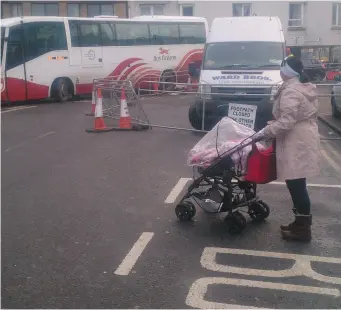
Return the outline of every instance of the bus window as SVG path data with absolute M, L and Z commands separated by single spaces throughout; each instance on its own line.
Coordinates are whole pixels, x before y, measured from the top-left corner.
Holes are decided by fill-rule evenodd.
M 151 38 L 151 44 L 156 45 L 180 44 L 179 35 L 179 28 L 178 24 L 154 23 L 150 23 L 149 26 Z
M 75 21 L 69 21 L 69 25 L 71 38 L 71 43 L 72 47 L 78 47 L 80 46 L 79 39 L 79 32 L 78 23 Z
M 9 36 L 7 44 L 6 68 L 6 70 L 9 70 L 13 68 L 22 64 L 23 64 L 22 38 L 22 26 L 20 25 L 16 25 L 18 26 L 13 26 L 9 28 Z
M 149 45 L 150 43 L 149 33 L 148 29 L 148 25 L 145 23 L 115 23 L 116 26 L 117 42 L 119 46 L 124 46 L 145 45 Z
M 5 28 L 3 27 L 1 27 L 1 63 L 2 65 L 3 54 L 4 42 L 5 32 Z
M 25 60 L 29 61 L 49 52 L 59 50 L 67 50 L 67 46 L 65 28 L 63 23 L 59 22 L 35 22 L 31 23 L 25 23 L 23 27 L 24 27 L 25 40 Z
M 205 27 L 205 26 L 206 25 L 202 24 L 183 23 L 179 25 L 180 27 L 180 40 L 182 44 L 204 44 L 206 40 Z
M 101 46 L 101 40 L 99 24 L 98 23 L 84 22 L 80 21 L 82 22 L 79 22 L 79 42 L 81 47 L 90 47 Z
M 104 22 L 106 23 L 100 23 L 101 32 L 102 44 L 104 46 L 113 46 L 117 45 L 116 38 L 115 25 L 112 23 Z

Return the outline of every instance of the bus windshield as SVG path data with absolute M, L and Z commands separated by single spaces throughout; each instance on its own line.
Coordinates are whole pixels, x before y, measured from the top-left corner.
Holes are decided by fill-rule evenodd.
M 215 43 L 207 44 L 204 59 L 204 70 L 244 69 L 256 69 L 260 68 L 261 69 L 278 70 L 283 59 L 284 55 L 283 44 L 279 42 L 224 42 L 220 43 Z
M 4 45 L 5 29 L 4 27 L 1 27 L 1 63 L 2 65 L 3 53 Z

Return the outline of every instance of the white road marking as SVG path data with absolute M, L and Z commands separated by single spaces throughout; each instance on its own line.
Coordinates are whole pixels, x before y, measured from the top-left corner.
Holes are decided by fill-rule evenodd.
M 307 187 L 312 187 L 329 188 L 341 188 L 341 185 L 325 184 L 319 184 L 309 183 L 308 182 Z M 268 184 L 271 185 L 286 185 L 286 183 L 284 182 L 279 182 L 275 181 Z M 267 183 L 266 185 L 268 185 Z
M 56 133 L 55 131 L 51 131 L 53 132 L 49 132 L 41 135 L 32 139 L 30 139 L 26 141 L 25 141 L 13 146 L 13 147 L 8 148 L 3 152 L 8 152 L 14 149 L 18 148 L 27 144 L 31 141 L 34 141 L 45 137 Z
M 53 132 L 48 132 L 44 134 L 39 136 L 36 138 L 35 139 L 35 140 L 40 139 L 45 137 L 56 133 L 55 131 L 51 131 Z
M 170 204 L 174 203 L 178 196 L 186 185 L 189 180 L 192 180 L 189 178 L 180 178 L 178 182 L 172 190 L 168 196 L 165 201 L 166 204 Z
M 294 292 L 313 294 L 327 295 L 336 297 L 340 297 L 340 292 L 338 289 L 324 288 L 309 286 L 298 285 L 278 283 L 259 281 L 232 278 L 212 277 L 205 278 L 200 278 L 194 282 L 190 289 L 186 299 L 186 304 L 191 307 L 202 309 L 259 309 L 256 307 L 245 306 L 233 304 L 229 304 L 206 301 L 204 298 L 207 291 L 208 285 L 230 285 L 242 287 L 248 287 L 268 289 L 279 290 Z
M 341 185 L 339 184 L 324 184 L 312 183 L 308 183 L 307 186 L 310 187 L 330 188 L 341 188 Z M 273 185 L 286 185 L 286 183 L 285 182 L 275 181 L 267 184 L 263 184 L 262 186 Z M 187 181 L 186 182 L 186 183 L 191 180 L 194 180 L 191 178 L 182 178 L 179 180 L 183 179 L 183 182 Z
M 341 265 L 341 259 L 337 258 L 329 257 L 314 256 L 283 253 L 248 250 L 234 249 L 224 248 L 206 247 L 203 252 L 201 259 L 201 265 L 205 268 L 212 271 L 245 275 L 252 276 L 270 277 L 277 278 L 301 276 L 305 276 L 318 281 L 334 284 L 341 285 L 341 278 L 335 277 L 329 277 L 318 273 L 311 268 L 311 262 L 329 263 Z M 265 257 L 294 260 L 294 265 L 290 268 L 282 270 L 273 270 L 259 269 L 243 268 L 220 264 L 216 263 L 216 255 L 219 253 L 225 254 L 244 255 L 259 257 Z
M 141 235 L 134 245 L 130 251 L 119 266 L 114 273 L 114 274 L 119 275 L 128 275 L 142 253 L 154 235 L 154 233 L 150 232 L 145 232 L 141 234 Z
M 13 112 L 26 109 L 37 108 L 37 106 L 23 106 L 21 107 L 15 107 L 7 109 L 3 111 L 1 111 L 1 114 L 6 113 Z
M 203 252 L 200 260 L 202 267 L 211 271 L 246 276 L 274 278 L 275 281 L 279 278 L 286 278 L 302 276 L 325 283 L 341 285 L 341 278 L 322 275 L 313 270 L 311 266 L 311 262 L 329 263 L 341 265 L 341 259 L 339 258 L 317 256 L 303 255 L 288 253 L 270 252 L 250 250 L 210 247 L 206 247 Z M 204 309 L 242 309 L 257 308 L 248 306 L 226 303 L 221 303 L 205 300 L 205 296 L 209 285 L 225 285 L 241 287 L 256 288 L 281 291 L 332 296 L 335 297 L 340 297 L 340 289 L 326 287 L 316 286 L 311 286 L 291 284 L 289 283 L 285 284 L 280 282 L 253 280 L 225 277 L 204 277 L 195 281 L 192 285 L 186 299 L 186 303 L 189 307 Z M 221 254 L 240 255 L 246 255 L 256 257 L 266 257 L 282 259 L 289 259 L 294 261 L 292 267 L 284 270 L 272 270 L 266 268 L 266 264 L 262 264 L 263 269 L 253 269 L 244 267 L 245 263 L 241 262 L 243 268 L 227 265 L 220 264 L 216 262 L 217 253 Z

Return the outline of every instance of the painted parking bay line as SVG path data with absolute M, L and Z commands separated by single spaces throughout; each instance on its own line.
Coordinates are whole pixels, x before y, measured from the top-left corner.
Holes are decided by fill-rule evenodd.
M 177 198 L 188 182 L 194 180 L 191 178 L 180 178 L 176 185 L 174 187 L 169 194 L 164 203 L 167 204 L 173 204 L 176 200 Z M 308 187 L 327 188 L 336 188 L 341 189 L 341 185 L 339 184 L 326 184 L 308 183 L 307 185 Z M 286 186 L 286 182 L 275 181 L 270 183 L 262 185 L 262 186 L 271 185 L 277 185 Z
M 119 275 L 123 275 L 127 276 L 130 272 L 146 247 L 151 240 L 154 235 L 154 233 L 150 232 L 143 232 L 132 248 L 119 266 L 114 273 L 114 274 Z
M 174 203 L 178 196 L 186 185 L 188 181 L 193 180 L 190 178 L 180 178 L 179 180 L 168 196 L 165 201 L 166 204 L 170 204 Z

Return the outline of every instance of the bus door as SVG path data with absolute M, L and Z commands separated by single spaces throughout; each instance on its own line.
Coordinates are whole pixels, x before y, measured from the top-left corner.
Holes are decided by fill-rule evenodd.
M 24 59 L 24 48 L 23 44 L 24 40 L 22 24 L 7 28 L 5 34 L 5 41 L 3 54 L 5 66 L 4 71 L 4 90 L 1 97 L 6 99 L 6 101 L 23 101 L 27 100 L 27 86 L 26 67 Z
M 71 38 L 70 59 L 70 66 L 81 66 L 84 68 L 103 67 L 103 53 L 101 40 L 99 23 L 94 23 L 93 21 L 89 21 L 71 20 L 69 23 L 70 34 Z
M 101 38 L 100 27 L 100 23 L 95 23 L 88 21 L 80 21 L 79 26 L 79 36 L 81 48 L 81 58 L 82 66 L 86 68 L 87 67 L 103 67 L 103 52 Z

